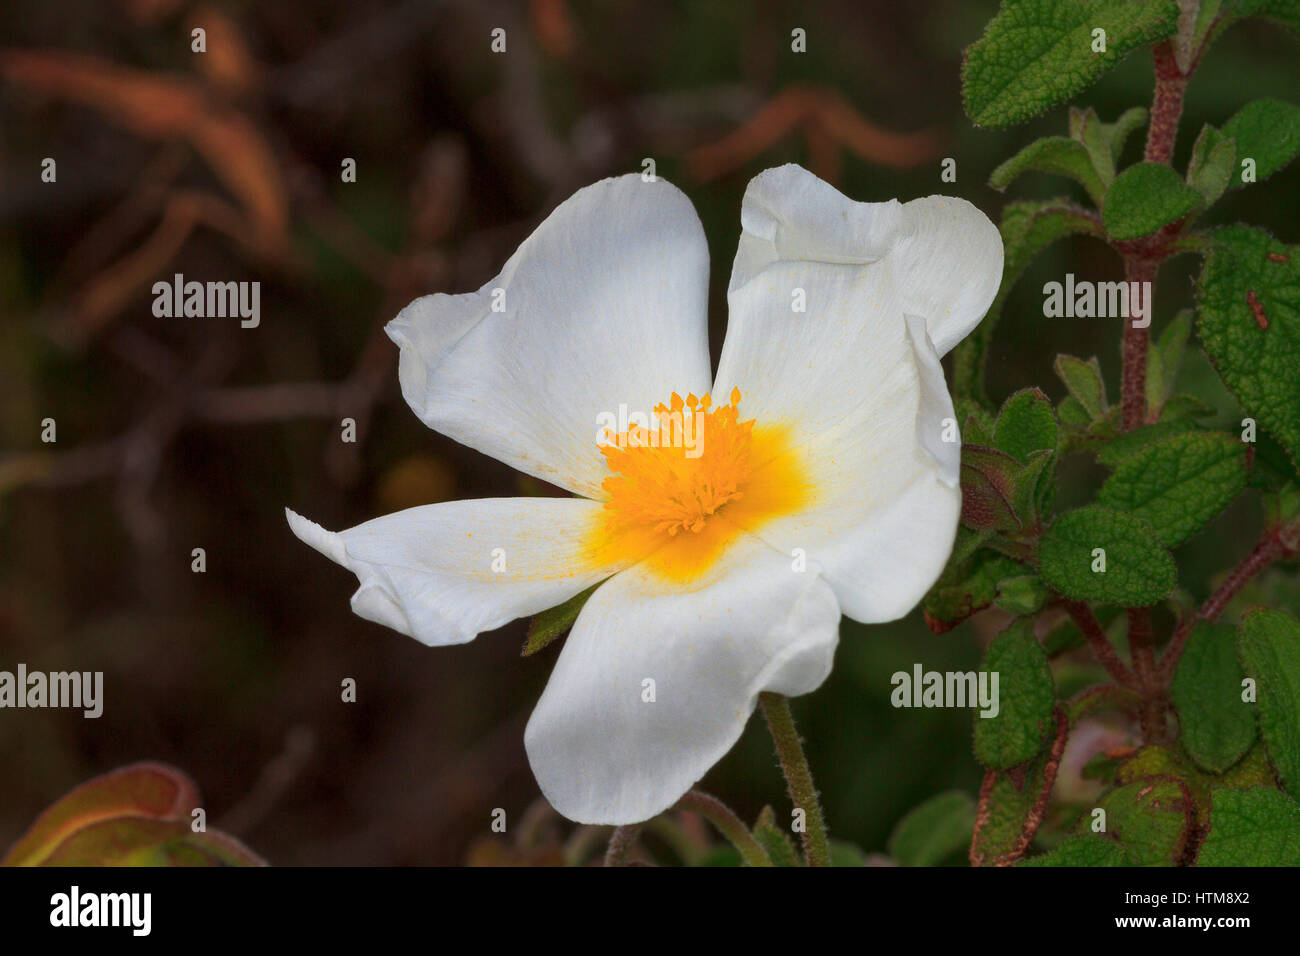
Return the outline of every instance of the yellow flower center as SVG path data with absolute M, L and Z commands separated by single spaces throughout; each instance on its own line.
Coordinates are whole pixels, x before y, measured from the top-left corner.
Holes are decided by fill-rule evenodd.
M 595 564 L 630 564 L 643 560 L 662 577 L 682 584 L 700 576 L 744 530 L 754 531 L 773 518 L 796 511 L 808 502 L 809 484 L 785 428 L 756 426 L 755 420 L 739 421 L 738 406 L 742 394 L 733 388 L 729 404 L 713 407 L 710 395 L 681 397 L 674 392 L 670 405 L 658 405 L 648 427 L 630 423 L 626 431 L 615 433 L 607 428 L 601 449 L 612 474 L 601 483 L 608 497 L 586 544 L 587 555 Z

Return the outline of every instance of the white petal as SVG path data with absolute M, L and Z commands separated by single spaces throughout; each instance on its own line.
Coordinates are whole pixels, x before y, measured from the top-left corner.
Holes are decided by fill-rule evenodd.
M 676 802 L 738 739 L 763 689 L 794 696 L 815 690 L 829 673 L 838 636 L 839 611 L 834 595 L 811 564 L 805 572 L 793 572 L 789 558 L 747 538 L 733 548 L 698 589 L 688 592 L 662 585 L 641 565 L 620 573 L 600 587 L 582 610 L 528 725 L 524 738 L 531 765 L 545 796 L 559 812 L 576 821 L 597 824 L 624 824 L 648 819 Z M 643 700 L 646 679 L 654 681 L 654 702 Z
M 428 295 L 409 304 L 386 328 L 401 350 L 399 376 L 404 398 L 428 426 L 528 473 L 578 493 L 598 497 L 607 468 L 596 447 L 603 413 L 617 415 L 622 403 L 632 412 L 649 413 L 674 392 L 707 392 L 710 378 L 707 332 L 708 252 L 700 221 L 684 193 L 662 180 L 646 182 L 636 173 L 585 187 L 559 206 L 516 251 L 498 276 L 470 295 Z
M 394 629 L 430 645 L 466 643 L 482 632 L 555 606 L 617 571 L 617 567 L 589 567 L 582 555 L 581 536 L 601 505 L 585 499 L 539 497 L 466 500 L 422 506 L 378 518 L 341 532 L 331 532 L 287 509 L 288 522 L 297 537 L 356 574 L 361 585 L 352 597 L 352 610 L 359 616 Z
M 906 202 L 902 207 L 906 226 L 887 262 L 904 296 L 906 311 L 923 317 L 937 353 L 941 358 L 976 327 L 987 311 L 1000 285 L 1003 269 L 1003 246 L 998 228 L 973 204 L 960 198 L 935 195 Z
M 798 547 L 822 565 L 846 615 L 864 622 L 890 621 L 910 611 L 937 578 L 950 552 L 960 511 L 958 442 L 943 442 L 944 425 L 956 423 L 939 360 L 923 317 L 912 314 L 909 296 L 876 239 L 884 231 L 887 242 L 896 242 L 903 227 L 888 204 L 854 204 L 801 169 L 786 167 L 787 192 L 770 190 L 759 176 L 746 194 L 743 233 L 729 292 L 730 322 L 714 391 L 725 396 L 734 385 L 742 392 L 741 417 L 790 425 L 817 499 L 801 512 L 750 530 L 785 554 Z M 786 209 L 786 198 L 801 191 L 818 195 L 826 238 L 815 235 L 806 207 Z M 853 260 L 843 247 L 827 255 L 841 231 L 864 237 L 862 255 Z M 792 290 L 801 290 L 808 310 L 792 311 Z M 893 223 L 888 230 L 869 228 L 875 220 Z M 799 228 L 783 231 L 786 213 Z M 752 222 L 763 224 L 761 235 L 749 231 Z M 805 249 L 793 237 L 810 237 Z

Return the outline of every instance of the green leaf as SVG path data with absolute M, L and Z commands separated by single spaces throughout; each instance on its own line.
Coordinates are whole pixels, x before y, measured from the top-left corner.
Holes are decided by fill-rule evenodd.
M 1118 163 L 1125 144 L 1131 133 L 1146 125 L 1148 120 L 1148 110 L 1143 107 L 1134 107 L 1125 111 L 1114 123 L 1102 124 L 1102 130 L 1103 136 L 1110 148 L 1111 152 L 1112 163 Z
M 1079 143 L 1067 137 L 1053 136 L 1036 140 L 997 167 L 990 176 L 989 185 L 1001 192 L 1022 173 L 1031 170 L 1067 177 L 1081 184 L 1097 204 L 1101 203 L 1105 188 L 1086 149 Z
M 1235 165 L 1232 183 L 1235 187 L 1249 185 L 1242 180 L 1242 162 L 1247 159 L 1254 159 L 1256 181 L 1264 180 L 1286 165 L 1300 153 L 1300 106 L 1275 99 L 1260 99 L 1249 104 L 1238 112 L 1224 125 L 1223 136 L 1235 140 Z
M 1260 787 L 1244 790 L 1219 790 L 1213 795 L 1209 832 L 1202 845 L 1196 862 L 1198 866 L 1300 866 L 1300 803 L 1277 791 Z
M 1053 367 L 1071 395 L 1084 409 L 1093 421 L 1103 419 L 1109 410 L 1105 387 L 1098 361 L 1095 357 L 1085 360 L 1062 354 L 1057 356 Z
M 967 50 L 963 74 L 963 94 L 968 115 L 979 125 L 1001 127 L 1024 121 L 1077 94 L 1118 63 L 1130 50 L 1171 35 L 1177 27 L 1178 7 L 1176 0 L 1150 0 L 1141 4 L 1122 0 L 1005 0 L 981 38 Z M 1093 30 L 1105 30 L 1105 52 L 1093 51 Z
M 1019 848 L 1028 818 L 1044 789 L 1046 764 L 1050 757 L 1050 752 L 1044 752 L 1026 767 L 1018 768 L 1011 772 L 991 771 L 993 782 L 982 794 L 980 808 L 977 814 L 982 820 L 972 840 L 972 862 L 977 866 L 994 865 L 1010 861 Z
M 1014 559 L 986 550 L 982 550 L 961 561 L 951 562 L 922 601 L 922 609 L 927 624 L 933 633 L 943 633 L 992 604 L 998 594 L 998 582 L 1007 577 L 1023 574 L 1025 567 Z
M 1103 446 L 1097 455 L 1098 462 L 1112 468 L 1158 441 L 1174 436 L 1200 430 L 1194 422 L 1180 420 L 1178 421 L 1164 421 L 1149 425 L 1141 426 L 1129 432 L 1122 433 Z
M 777 825 L 774 812 L 771 806 L 765 806 L 760 813 L 753 829 L 753 835 L 776 867 L 792 867 L 802 865 L 800 857 L 788 833 Z
M 1283 245 L 1261 230 L 1234 225 L 1217 231 L 1198 284 L 1199 308 L 1198 332 L 1203 345 L 1222 379 L 1246 411 L 1277 438 L 1294 462 L 1300 462 L 1300 249 Z
M 1007 399 L 1000 412 L 995 429 L 995 443 L 997 448 L 1023 463 L 1027 463 L 1032 452 L 1043 450 L 1055 451 L 1057 443 L 1057 424 L 1051 403 L 1041 391 L 1031 388 L 1016 392 Z
M 1258 609 L 1247 614 L 1240 624 L 1238 639 L 1238 654 L 1244 673 L 1256 681 L 1256 705 L 1260 731 L 1270 758 L 1285 789 L 1294 797 L 1300 797 L 1300 623 L 1281 610 Z
M 1174 779 L 1148 778 L 1117 787 L 1102 797 L 1098 805 L 1106 811 L 1106 830 L 1122 845 L 1128 864 L 1137 866 L 1174 865 L 1182 855 L 1191 829 L 1193 810 L 1190 794 L 1183 783 Z
M 960 343 L 954 353 L 954 393 L 960 396 L 975 396 L 983 400 L 984 386 L 984 359 L 995 328 L 1011 289 L 1029 262 L 1052 243 L 1070 234 L 1088 234 L 1100 239 L 1106 238 L 1099 222 L 1091 213 L 1072 204 L 1066 197 L 1047 200 L 1022 201 L 1006 205 L 999 228 L 1004 246 L 1004 268 L 999 290 L 985 317 L 972 334 Z
M 1039 551 L 1040 574 L 1048 585 L 1070 598 L 1129 606 L 1146 606 L 1157 603 L 1171 592 L 1176 582 L 1176 570 L 1172 557 L 1157 541 L 1155 530 L 1143 519 L 1120 511 L 1093 505 L 1060 515 L 1042 538 Z M 1104 558 L 1105 571 L 1093 571 L 1094 562 Z M 1102 549 L 1105 555 L 1094 555 L 1095 549 Z
M 1124 849 L 1117 842 L 1098 835 L 1072 835 L 1049 853 L 1023 861 L 1017 865 L 1031 867 L 1065 867 L 1124 866 L 1126 859 Z
M 1234 141 L 1206 123 L 1194 144 L 1187 175 L 1187 183 L 1201 194 L 1205 206 L 1213 205 L 1229 187 L 1236 167 L 1237 150 Z
M 994 602 L 1001 609 L 1018 616 L 1033 614 L 1042 608 L 1047 598 L 1047 590 L 1041 579 L 1034 575 L 1020 575 L 1003 579 L 998 583 L 997 592 Z
M 1130 240 L 1148 235 L 1187 216 L 1202 205 L 1202 195 L 1187 184 L 1169 167 L 1162 164 L 1143 162 L 1129 167 L 1119 174 L 1107 192 L 1102 211 L 1103 226 L 1113 240 Z
M 1148 404 L 1156 417 L 1160 414 L 1173 392 L 1191 331 L 1192 309 L 1183 309 L 1170 321 L 1148 353 L 1148 363 L 1146 381 L 1146 394 Z
M 1103 485 L 1097 497 L 1098 504 L 1129 513 L 1150 523 L 1162 544 L 1171 547 L 1182 542 L 1199 530 L 1241 493 L 1246 486 L 1247 464 L 1245 446 L 1232 435 L 1208 432 L 1189 432 L 1158 441 L 1121 461 L 1113 474 Z
M 972 838 L 976 812 L 975 801 L 964 791 L 952 790 L 935 795 L 910 811 L 896 826 L 888 841 L 888 853 L 902 866 L 936 866 L 968 848 Z
M 1191 633 L 1179 662 L 1172 686 L 1172 700 L 1178 712 L 1183 744 L 1196 764 L 1207 771 L 1222 773 L 1238 761 L 1256 740 L 1255 717 L 1250 705 L 1242 700 L 1242 671 L 1236 656 L 1236 629 L 1230 625 L 1202 622 L 1197 624 Z
M 536 653 L 564 634 L 572 627 L 584 605 L 600 584 L 596 584 L 579 593 L 561 604 L 535 615 L 531 620 L 526 641 L 520 656 L 529 656 Z
M 1269 19 L 1282 24 L 1294 31 L 1300 31 L 1300 3 L 1295 0 L 1263 0 L 1263 2 L 1251 3 L 1252 11 L 1255 15 Z
M 1105 190 L 1115 179 L 1115 167 L 1111 144 L 1104 125 L 1092 107 L 1082 110 L 1072 106 L 1069 110 L 1069 124 L 1071 137 L 1083 147 L 1098 181 L 1103 188 L 1096 192 L 1089 191 L 1095 203 L 1100 207 Z
M 1054 723 L 1053 717 L 1056 695 L 1051 670 L 1045 653 L 1033 635 L 1032 626 L 1020 621 L 995 638 L 985 654 L 980 671 L 989 674 L 990 685 L 997 679 L 999 708 L 995 716 L 977 716 L 975 721 L 974 750 L 976 758 L 987 767 L 994 769 L 1010 768 L 1028 761 L 1040 751 Z
M 861 848 L 850 842 L 831 838 L 829 842 L 831 865 L 835 867 L 865 867 L 869 865 L 868 856 Z
M 961 466 L 962 522 L 972 529 L 1011 532 L 1019 531 L 1021 523 L 1013 504 L 1016 497 L 1016 480 L 1023 467 L 1013 457 L 995 449 L 965 444 L 961 450 Z

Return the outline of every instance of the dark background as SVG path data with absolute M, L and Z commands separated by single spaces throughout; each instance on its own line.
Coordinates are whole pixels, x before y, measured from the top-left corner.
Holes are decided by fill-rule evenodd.
M 211 820 L 278 864 L 431 864 L 495 858 L 484 839 L 495 806 L 517 822 L 539 795 L 524 754 L 522 730 L 559 647 L 522 660 L 523 621 L 462 647 L 433 650 L 351 615 L 352 576 L 295 540 L 282 517 L 286 505 L 335 530 L 417 503 L 549 490 L 424 428 L 397 395 L 395 351 L 380 327 L 417 294 L 477 289 L 556 203 L 589 181 L 639 168 L 647 156 L 696 203 L 713 255 L 712 337 L 715 360 L 725 327 L 725 293 L 747 179 L 766 167 L 800 161 L 861 201 L 955 192 L 998 219 L 1004 197 L 985 186 L 990 169 L 1035 136 L 1065 132 L 1065 109 L 1012 131 L 976 130 L 960 109 L 960 55 L 996 9 L 994 2 L 664 2 L 660 0 L 380 3 L 368 0 L 198 4 L 184 0 L 46 1 L 0 8 L 0 495 L 0 668 L 104 670 L 106 706 L 99 721 L 58 710 L 0 712 L 0 847 L 14 840 L 46 805 L 87 777 L 147 757 L 176 764 L 199 782 Z M 794 703 L 834 834 L 877 852 L 907 809 L 945 788 L 978 789 L 968 712 L 893 710 L 888 677 L 898 669 L 971 669 L 999 623 L 996 612 L 935 636 L 916 613 L 891 626 L 844 625 L 835 672 L 819 692 Z M 989 383 L 996 399 L 1030 384 L 1062 397 L 1050 367 L 1056 352 L 1098 356 L 1117 396 L 1119 326 L 1112 320 L 1042 319 L 1040 286 L 1064 274 L 1119 279 L 1119 263 L 1099 242 L 1064 242 L 1030 268 L 1011 300 L 994 346 Z M 1197 130 L 1263 95 L 1296 98 L 1300 39 L 1262 23 L 1234 27 L 1209 54 L 1190 88 L 1175 164 L 1182 168 Z M 262 326 L 241 330 L 237 319 L 155 319 L 149 286 L 178 272 L 193 279 L 262 281 Z M 788 820 L 788 800 L 760 720 L 702 783 L 750 819 L 769 801 Z M 1178 554 L 1184 587 L 1203 598 L 1211 571 L 1232 564 L 1256 536 L 1258 503 L 1248 497 Z M 1295 240 L 1300 166 L 1227 197 L 1210 221 L 1248 220 Z M 1140 52 L 1078 99 L 1109 119 L 1151 99 L 1151 60 Z M 1161 272 L 1155 328 L 1190 301 L 1196 259 L 1186 256 Z M 1233 420 L 1241 416 L 1203 358 L 1196 357 L 1183 384 Z M 1080 499 L 1100 472 L 1079 456 L 1063 468 L 1061 505 Z M 1072 189 L 1065 181 L 1029 176 L 1011 187 L 1013 197 L 1052 196 Z M 58 183 L 39 182 L 44 156 L 57 158 Z M 507 29 L 507 54 L 491 54 L 489 31 Z M 940 183 L 940 160 L 957 158 L 957 183 Z M 41 419 L 57 419 L 57 445 L 41 444 Z M 357 419 L 358 443 L 340 442 L 341 418 Z M 189 51 L 194 25 L 207 29 L 207 54 Z M 340 702 L 342 678 L 358 680 L 358 702 Z M 357 183 L 339 181 L 342 158 L 357 159 Z M 207 573 L 190 572 L 192 548 L 206 548 Z M 790 52 L 793 28 L 807 30 L 807 54 Z

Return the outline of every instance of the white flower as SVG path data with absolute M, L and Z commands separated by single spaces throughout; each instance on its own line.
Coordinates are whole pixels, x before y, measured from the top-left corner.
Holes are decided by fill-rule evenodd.
M 565 816 L 584 823 L 621 824 L 647 819 L 671 805 L 735 744 L 762 690 L 797 696 L 816 690 L 831 670 L 841 613 L 865 623 L 895 620 L 915 606 L 945 566 L 960 517 L 959 443 L 942 441 L 946 419 L 956 419 L 938 359 L 978 324 L 999 286 L 1003 264 L 999 232 L 981 212 L 963 199 L 934 196 L 909 202 L 857 203 L 798 166 L 788 165 L 756 176 L 744 195 L 740 241 L 728 290 L 730 324 L 712 388 L 706 324 L 708 254 L 702 226 L 686 196 L 670 184 L 630 175 L 585 187 L 557 208 L 518 249 L 497 277 L 473 294 L 424 296 L 407 306 L 386 328 L 399 349 L 403 397 L 429 427 L 568 491 L 578 497 L 468 500 L 417 507 L 334 534 L 289 511 L 295 534 L 360 578 L 352 610 L 430 645 L 455 644 L 562 602 L 601 581 L 566 640 L 524 736 L 530 763 L 545 796 Z M 681 397 L 715 395 L 681 411 L 704 439 L 699 448 L 635 445 L 650 434 L 633 427 L 615 443 L 597 444 L 598 427 L 620 411 L 683 410 Z

